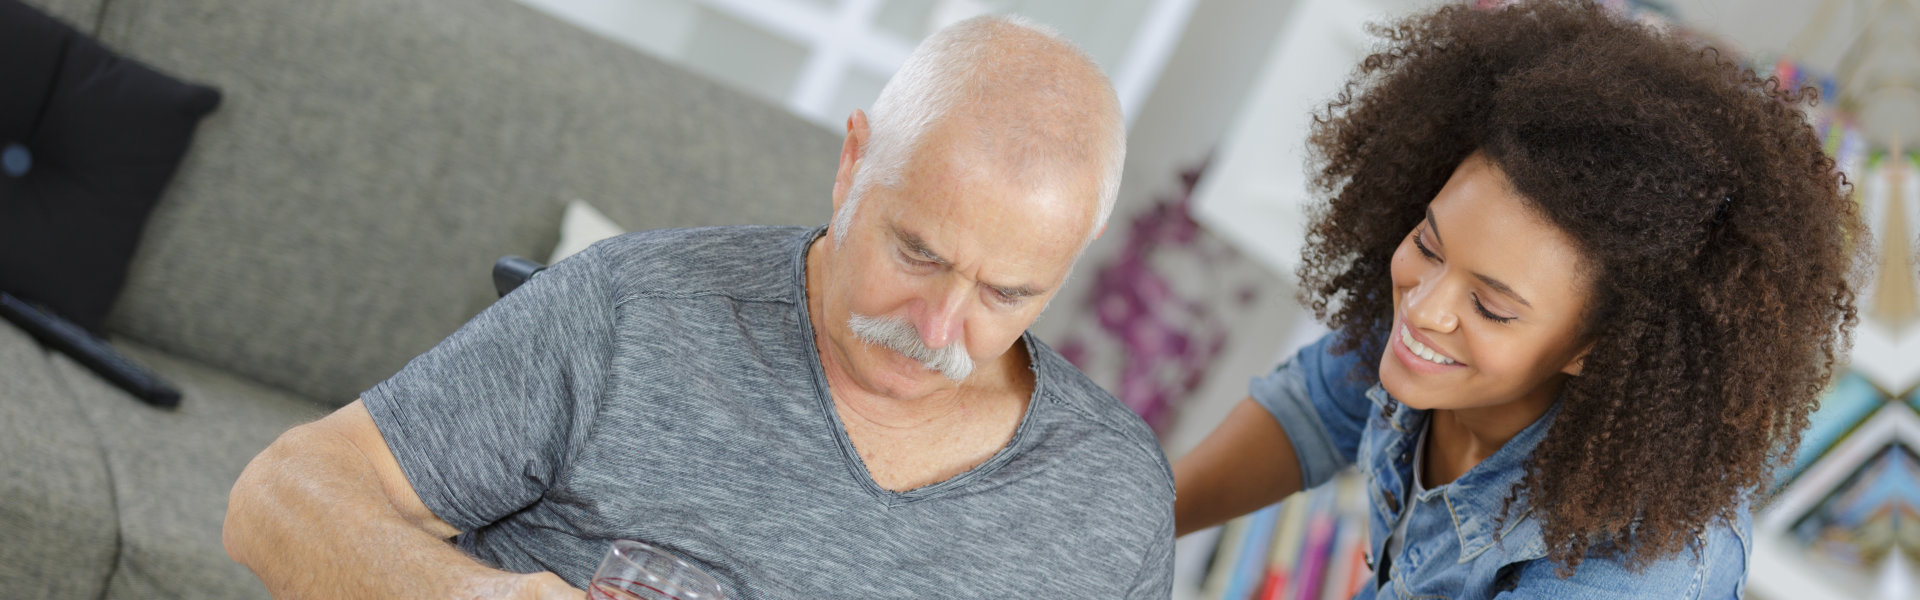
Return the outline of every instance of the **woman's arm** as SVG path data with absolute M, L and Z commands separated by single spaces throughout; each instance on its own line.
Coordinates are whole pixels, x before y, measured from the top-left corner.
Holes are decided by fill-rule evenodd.
M 1175 510 L 1177 536 L 1208 528 L 1278 501 L 1302 489 L 1301 468 L 1291 442 L 1281 425 L 1270 412 L 1248 397 L 1198 446 L 1173 465 L 1177 496 Z
M 1290 361 L 1250 382 L 1249 394 L 1201 444 L 1173 466 L 1176 486 L 1176 534 L 1180 535 L 1210 527 L 1278 501 L 1295 492 L 1322 484 L 1353 462 L 1369 415 L 1378 412 L 1367 391 L 1375 384 L 1351 376 L 1360 366 L 1360 357 L 1353 353 L 1334 354 L 1331 348 L 1337 334 L 1329 334 L 1297 352 Z

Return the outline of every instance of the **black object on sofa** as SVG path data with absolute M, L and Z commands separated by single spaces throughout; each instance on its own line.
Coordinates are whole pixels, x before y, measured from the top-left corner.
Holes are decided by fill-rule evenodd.
M 178 407 L 181 397 L 180 392 L 156 374 L 125 357 L 106 342 L 76 325 L 4 292 L 0 292 L 0 318 L 13 323 L 41 343 L 71 357 L 97 374 L 146 403 L 167 408 Z
M 588 198 L 610 218 L 633 229 L 739 224 L 816 225 L 826 217 L 830 178 L 843 140 L 832 130 L 511 0 L 26 0 L 145 65 L 217 85 L 226 100 L 195 129 L 195 140 L 147 223 L 104 329 L 111 346 L 175 384 L 187 399 L 173 410 L 156 410 L 6 322 L 0 327 L 0 598 L 245 599 L 270 597 L 257 578 L 223 552 L 220 534 L 229 492 L 247 462 L 289 427 L 322 417 L 405 365 L 498 298 L 485 272 L 489 256 L 541 256 L 556 245 L 565 204 Z
M 0 0 L 0 84 L 0 289 L 39 304 L 95 334 L 102 333 L 105 319 L 126 278 L 127 268 L 150 213 L 173 176 L 201 119 L 219 105 L 221 94 L 211 87 L 183 82 L 118 55 L 72 27 L 16 0 Z
M 545 269 L 546 266 L 527 258 L 515 255 L 507 255 L 496 261 L 492 271 L 492 276 L 496 291 L 499 296 L 503 297 Z

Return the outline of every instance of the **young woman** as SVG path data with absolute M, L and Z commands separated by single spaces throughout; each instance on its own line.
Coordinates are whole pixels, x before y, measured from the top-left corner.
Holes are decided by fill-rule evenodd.
M 1318 187 L 1331 199 L 1315 214 L 1301 273 L 1302 298 L 1335 331 L 1251 385 L 1251 396 L 1201 445 L 1175 465 L 1180 533 L 1212 526 L 1326 481 L 1349 464 L 1366 476 L 1371 518 L 1369 557 L 1377 583 L 1362 598 L 1733 598 L 1742 594 L 1751 548 L 1749 500 L 1793 448 L 1855 320 L 1851 276 L 1865 235 L 1843 180 L 1799 110 L 1810 97 L 1757 77 L 1722 54 L 1585 2 L 1539 1 L 1486 10 L 1454 5 L 1380 29 L 1388 46 L 1365 60 L 1344 92 L 1319 116 L 1312 137 Z

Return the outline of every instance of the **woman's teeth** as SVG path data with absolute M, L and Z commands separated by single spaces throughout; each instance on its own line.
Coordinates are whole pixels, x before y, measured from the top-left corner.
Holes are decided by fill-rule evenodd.
M 1412 337 L 1409 330 L 1403 325 L 1400 341 L 1417 356 L 1427 361 L 1442 365 L 1455 365 L 1457 362 L 1430 349 Z

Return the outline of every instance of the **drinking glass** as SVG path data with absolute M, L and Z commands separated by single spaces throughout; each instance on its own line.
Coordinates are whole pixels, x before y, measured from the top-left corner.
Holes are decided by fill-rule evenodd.
M 725 600 L 724 590 L 715 579 L 697 567 L 654 546 L 636 541 L 621 540 L 613 542 L 589 585 L 589 600 Z

